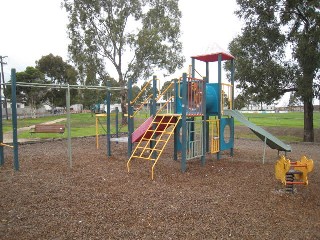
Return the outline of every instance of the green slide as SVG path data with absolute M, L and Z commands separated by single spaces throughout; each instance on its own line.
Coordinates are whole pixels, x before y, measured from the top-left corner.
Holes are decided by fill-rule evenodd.
M 273 149 L 277 149 L 279 151 L 291 152 L 292 151 L 291 146 L 284 143 L 280 140 L 262 128 L 254 124 L 247 119 L 243 114 L 238 111 L 234 110 L 226 109 L 223 114 L 228 116 L 233 117 L 248 127 L 253 132 L 263 141 L 266 141 L 266 143 L 269 147 Z

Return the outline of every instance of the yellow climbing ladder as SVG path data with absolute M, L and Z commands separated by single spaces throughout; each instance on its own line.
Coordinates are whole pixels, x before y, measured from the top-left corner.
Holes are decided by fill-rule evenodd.
M 153 119 L 151 123 L 146 130 L 137 145 L 131 156 L 127 162 L 127 168 L 130 173 L 130 163 L 133 158 L 139 159 L 143 159 L 148 160 L 153 162 L 151 170 L 151 177 L 153 181 L 154 175 L 154 168 L 157 162 L 168 142 L 181 118 L 181 114 L 157 114 Z

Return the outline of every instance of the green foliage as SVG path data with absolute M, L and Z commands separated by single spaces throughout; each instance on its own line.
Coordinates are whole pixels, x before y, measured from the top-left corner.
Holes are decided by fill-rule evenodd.
M 108 76 L 104 82 L 103 81 L 103 85 L 110 87 L 120 87 L 119 81 L 118 83 L 115 79 Z M 120 103 L 121 101 L 121 96 L 120 91 L 112 91 L 111 94 L 111 103 Z M 105 95 L 106 97 L 106 92 Z
M 265 103 L 269 104 L 278 99 L 286 92 L 296 91 L 296 96 L 301 98 L 305 107 L 305 141 L 313 141 L 314 137 L 313 134 L 312 115 L 313 111 L 312 98 L 317 95 L 316 89 L 320 82 L 315 82 L 320 66 L 320 50 L 319 46 L 320 38 L 320 2 L 313 0 L 272 0 L 270 1 L 236 0 L 240 8 L 236 13 L 245 23 L 242 34 L 234 39 L 229 46 L 230 52 L 237 57 L 236 65 L 235 80 L 239 83 L 238 87 L 242 89 L 244 95 L 251 96 L 252 100 L 256 102 Z M 227 64 L 226 68 L 230 68 Z
M 292 85 L 288 82 L 293 78 L 287 78 L 289 77 L 293 67 L 286 62 L 283 62 L 284 54 L 283 48 L 285 43 L 285 38 L 279 31 L 277 28 L 270 28 L 264 29 L 263 26 L 258 24 L 256 27 L 249 26 L 245 27 L 242 35 L 237 37 L 230 43 L 229 48 L 231 53 L 236 56 L 235 75 L 235 79 L 238 83 L 237 87 L 241 89 L 243 93 L 243 95 L 250 96 L 250 100 L 257 103 L 263 103 L 270 104 L 274 101 L 280 98 L 287 88 L 291 89 Z M 273 36 L 273 38 L 269 37 L 267 36 Z
M 178 4 L 178 0 L 83 0 L 76 1 L 72 0 L 64 0 L 64 6 L 69 16 L 68 32 L 71 40 L 69 47 L 69 52 L 80 73 L 81 81 L 85 82 L 89 80 L 99 79 L 100 82 L 115 69 L 120 86 L 124 86 L 129 78 L 135 82 L 142 78 L 146 79 L 152 75 L 155 68 L 167 70 L 168 74 L 172 74 L 177 68 L 181 68 L 185 58 L 181 57 L 182 49 L 182 45 L 179 40 L 180 34 L 180 22 L 181 14 Z M 121 95 L 122 112 L 126 113 L 125 102 L 126 104 L 126 92 L 122 90 Z
M 35 109 L 41 105 L 45 100 L 46 92 L 47 92 L 45 88 L 40 88 L 16 86 L 16 92 L 17 102 L 20 102 L 25 104 L 33 109 Z M 39 69 L 32 67 L 27 67 L 25 71 L 16 73 L 16 81 L 18 82 L 31 83 L 42 83 L 40 84 L 47 83 L 47 82 L 44 75 Z M 6 91 L 6 96 L 11 99 L 11 86 L 7 86 Z
M 90 109 L 93 104 L 98 104 L 98 103 L 102 104 L 106 101 L 107 90 L 79 90 L 79 98 L 78 96 L 79 101 L 83 104 L 86 109 Z M 102 86 L 115 87 L 119 87 L 119 82 L 118 82 L 114 79 L 108 76 L 106 76 L 101 83 Z M 111 104 L 116 103 L 120 103 L 121 100 L 121 96 L 120 91 L 111 91 Z
M 138 94 L 139 94 L 140 90 L 140 88 L 136 85 L 135 84 L 132 88 L 132 99 L 135 99 Z M 142 100 L 142 97 L 140 97 L 138 101 L 139 102 L 143 101 Z
M 235 98 L 234 103 L 234 108 L 238 110 L 240 110 L 245 107 L 249 105 L 250 101 L 247 97 L 247 96 L 243 94 L 240 94 Z
M 77 78 L 78 74 L 74 67 L 67 63 L 63 61 L 63 59 L 59 56 L 55 56 L 52 54 L 44 56 L 36 62 L 36 66 L 46 77 L 49 83 L 54 84 L 64 84 L 77 85 Z M 61 107 L 66 106 L 66 96 L 65 98 L 66 91 L 64 90 L 56 89 L 52 88 L 47 91 L 46 97 L 49 101 L 48 103 L 52 105 L 52 107 L 57 106 Z M 78 91 L 74 89 L 70 89 L 71 100 L 71 104 L 76 103 L 77 99 L 76 96 Z

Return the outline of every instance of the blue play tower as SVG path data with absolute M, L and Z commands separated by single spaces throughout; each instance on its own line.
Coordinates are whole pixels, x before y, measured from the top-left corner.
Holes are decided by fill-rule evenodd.
M 186 168 L 186 161 L 195 157 L 200 157 L 204 165 L 206 153 L 215 153 L 219 159 L 222 152 L 228 150 L 231 156 L 233 156 L 234 140 L 234 121 L 233 117 L 225 116 L 223 110 L 228 109 L 233 110 L 234 90 L 234 57 L 228 53 L 220 52 L 210 54 L 194 56 L 192 57 L 191 72 L 188 76 L 184 73 L 180 86 L 177 91 L 180 91 L 182 96 L 176 98 L 176 113 L 181 114 L 182 118 L 181 124 L 177 128 L 178 134 L 175 135 L 175 142 L 177 141 L 175 152 L 181 152 L 181 168 L 184 172 Z M 231 84 L 222 83 L 222 61 L 231 60 Z M 213 83 L 209 83 L 209 62 L 218 62 L 218 71 L 217 82 Z M 205 62 L 206 66 L 206 77 L 199 79 L 195 78 L 196 66 L 196 60 Z M 194 153 L 195 149 L 201 144 L 203 148 L 200 155 L 198 150 Z M 193 144 L 198 141 L 199 144 Z M 198 135 L 198 140 L 196 135 L 200 132 Z

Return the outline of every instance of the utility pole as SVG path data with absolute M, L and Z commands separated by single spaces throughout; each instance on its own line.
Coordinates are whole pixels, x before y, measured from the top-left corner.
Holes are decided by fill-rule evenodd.
M 6 97 L 5 88 L 7 86 L 3 85 L 5 84 L 4 76 L 3 67 L 4 64 L 8 64 L 7 63 L 3 61 L 3 59 L 9 57 L 7 56 L 0 56 L 1 71 L 2 75 L 3 89 L 4 102 L 6 114 L 6 118 L 8 121 L 8 116 L 7 101 Z M 1 90 L 1 78 L 0 80 L 0 92 Z M 1 117 L 2 119 L 2 116 Z

